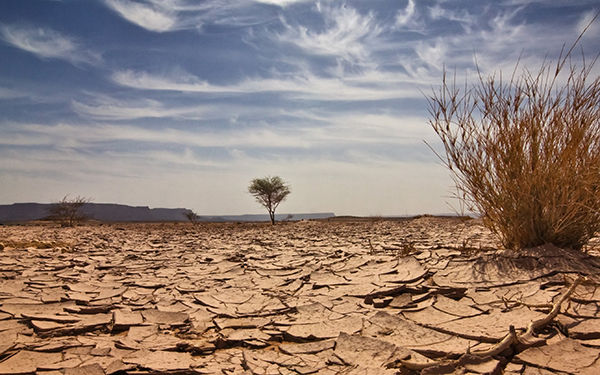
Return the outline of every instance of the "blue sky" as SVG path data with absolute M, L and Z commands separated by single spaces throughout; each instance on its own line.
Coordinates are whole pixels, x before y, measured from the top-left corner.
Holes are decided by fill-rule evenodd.
M 251 178 L 277 174 L 290 183 L 293 191 L 279 212 L 333 211 L 337 214 L 380 215 L 451 212 L 452 178 L 423 140 L 438 148 L 437 138 L 427 123 L 427 94 L 440 83 L 444 66 L 463 80 L 475 81 L 475 57 L 482 73 L 511 72 L 520 54 L 522 66 L 535 70 L 545 57 L 556 57 L 564 43 L 572 43 L 600 7 L 597 1 L 571 0 L 526 1 L 522 0 L 479 1 L 405 0 L 318 1 L 306 0 L 1 0 L 0 13 L 0 203 L 57 201 L 66 194 L 87 196 L 96 201 L 160 207 L 188 207 L 201 214 L 263 213 L 246 190 Z M 589 56 L 597 53 L 600 45 L 600 27 L 597 20 L 580 43 Z

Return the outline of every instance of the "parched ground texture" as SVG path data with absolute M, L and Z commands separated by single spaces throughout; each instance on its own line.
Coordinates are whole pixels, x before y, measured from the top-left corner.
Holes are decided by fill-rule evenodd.
M 423 217 L 407 220 L 350 220 L 289 222 L 275 225 L 251 223 L 173 224 L 90 224 L 73 228 L 61 228 L 51 225 L 0 226 L 0 374 L 367 374 L 600 374 L 600 258 L 594 254 L 599 241 L 592 242 L 586 252 L 576 253 L 548 246 L 517 252 L 501 250 L 495 237 L 476 220 Z M 526 343 L 522 340 L 492 351 L 511 331 L 520 338 L 530 323 L 547 316 L 553 308 L 557 314 L 535 331 Z M 587 276 L 580 284 L 564 294 L 580 275 Z

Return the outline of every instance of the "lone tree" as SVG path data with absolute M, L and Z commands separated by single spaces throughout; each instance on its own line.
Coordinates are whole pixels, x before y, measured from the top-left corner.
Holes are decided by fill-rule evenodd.
M 82 212 L 83 206 L 91 201 L 91 199 L 79 196 L 72 199 L 65 195 L 60 201 L 53 204 L 49 207 L 50 218 L 60 223 L 62 227 L 70 226 L 68 227 L 74 226 L 87 218 L 85 214 Z
M 289 187 L 278 175 L 273 177 L 258 178 L 252 180 L 248 189 L 249 193 L 254 196 L 257 202 L 264 206 L 268 210 L 271 222 L 271 224 L 275 224 L 275 211 L 278 206 L 291 192 Z

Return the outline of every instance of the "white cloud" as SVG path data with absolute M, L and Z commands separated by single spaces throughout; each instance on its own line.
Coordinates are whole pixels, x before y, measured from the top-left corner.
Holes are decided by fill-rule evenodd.
M 354 112 L 350 111 L 342 114 L 329 116 L 326 120 L 332 124 L 330 127 L 323 129 L 327 132 L 325 137 L 332 137 L 332 140 L 339 139 L 348 143 L 363 144 L 391 144 L 399 146 L 410 144 L 419 144 L 425 140 L 431 142 L 437 140 L 437 137 L 432 129 L 423 117 L 396 115 L 382 113 Z
M 108 123 L 76 124 L 59 123 L 54 125 L 28 124 L 15 123 L 2 125 L 7 136 L 0 140 L 0 145 L 9 146 L 48 146 L 61 149 L 83 148 L 90 149 L 96 144 L 119 141 L 155 144 L 169 144 L 181 147 L 203 147 L 233 149 L 274 149 L 286 153 L 285 149 L 306 149 L 339 146 L 350 148 L 361 146 L 378 145 L 397 145 L 420 144 L 424 139 L 430 141 L 434 134 L 422 118 L 358 111 L 339 114 L 325 112 L 318 114 L 307 111 L 285 111 L 280 114 L 294 119 L 286 122 L 286 126 L 279 126 L 263 121 L 244 120 L 243 124 L 223 129 L 209 128 L 182 129 L 170 128 L 151 129 L 140 126 L 112 124 Z M 220 120 L 226 121 L 229 114 L 222 111 Z
M 370 45 L 376 44 L 376 40 L 383 30 L 377 23 L 376 17 L 372 12 L 362 16 L 356 9 L 346 5 L 332 6 L 318 3 L 317 10 L 322 15 L 325 25 L 323 30 L 318 31 L 311 27 L 300 25 L 290 25 L 286 20 L 282 19 L 286 31 L 276 36 L 278 41 L 295 45 L 310 54 L 338 57 L 352 63 L 366 63 L 369 56 Z
M 311 0 L 254 0 L 255 2 L 260 3 L 268 4 L 272 5 L 276 5 L 281 7 L 285 7 L 293 4 L 305 2 L 309 1 L 313 1 Z
M 433 43 L 423 42 L 419 43 L 415 50 L 419 58 L 426 64 L 440 70 L 442 69 L 445 62 L 450 60 L 447 57 L 448 45 L 442 40 L 437 40 Z
M 434 6 L 429 8 L 430 17 L 435 20 L 443 19 L 449 21 L 453 21 L 461 23 L 464 28 L 468 31 L 470 30 L 471 26 L 475 24 L 477 19 L 476 15 L 472 14 L 466 8 L 460 11 L 456 11 L 443 8 L 438 4 Z
M 221 131 L 212 129 L 203 131 L 188 131 L 171 128 L 151 129 L 136 126 L 105 124 L 77 125 L 61 123 L 55 125 L 23 124 L 13 125 L 12 133 L 23 135 L 22 139 L 26 139 L 29 145 L 35 144 L 40 145 L 55 146 L 61 148 L 71 148 L 88 147 L 96 143 L 111 141 L 130 141 L 200 147 L 263 147 L 267 145 L 275 145 L 279 147 L 310 147 L 309 143 L 297 135 L 301 133 L 301 130 L 278 131 L 267 128 L 251 129 L 234 129 L 226 131 Z M 0 145 L 23 145 L 19 137 L 11 137 L 0 140 Z
M 173 78 L 165 76 L 154 75 L 144 72 L 138 72 L 131 70 L 124 70 L 113 73 L 111 78 L 114 82 L 123 86 L 149 90 L 167 90 L 187 92 L 219 92 L 230 91 L 223 87 L 219 88 L 200 80 L 196 77 L 188 74 L 178 74 L 177 78 Z M 240 92 L 239 90 L 234 91 Z
M 192 29 L 201 30 L 206 23 L 235 26 L 250 26 L 269 21 L 273 18 L 272 14 L 255 12 L 250 9 L 253 4 L 263 3 L 277 5 L 283 8 L 294 3 L 302 2 L 307 0 L 256 0 L 250 1 L 206 0 L 193 2 L 188 0 L 104 0 L 105 4 L 126 20 L 147 30 L 160 33 L 181 30 Z
M 158 32 L 164 32 L 173 29 L 177 22 L 177 17 L 175 12 L 171 9 L 157 2 L 139 2 L 120 0 L 105 0 L 105 3 L 112 9 L 128 21 L 148 30 Z
M 445 2 L 428 9 L 432 19 L 456 21 L 463 27 L 463 32 L 457 32 L 428 36 L 414 43 L 413 50 L 418 59 L 415 61 L 405 58 L 402 64 L 410 74 L 419 77 L 434 77 L 439 79 L 443 65 L 451 71 L 456 70 L 458 80 L 462 80 L 467 76 L 471 82 L 477 80 L 474 61 L 476 57 L 479 70 L 485 75 L 501 71 L 508 75 L 514 70 L 516 62 L 520 59 L 520 66 L 536 70 L 547 56 L 550 60 L 557 56 L 563 44 L 574 40 L 577 35 L 572 24 L 561 24 L 527 23 L 520 17 L 525 9 L 525 5 L 503 7 L 480 15 L 470 12 L 467 8 L 460 11 L 449 10 L 442 7 Z
M 92 53 L 81 48 L 74 38 L 69 37 L 51 29 L 46 28 L 18 25 L 0 25 L 0 37 L 7 43 L 15 47 L 31 53 L 41 58 L 49 58 L 66 60 L 74 64 L 83 63 L 95 63 L 100 60 L 99 56 Z
M 396 15 L 396 25 L 399 26 L 404 26 L 410 24 L 413 20 L 413 18 L 415 14 L 415 5 L 414 0 L 408 0 L 407 6 L 403 10 L 399 10 Z
M 184 107 L 167 107 L 159 101 L 149 99 L 128 101 L 119 100 L 105 95 L 95 95 L 93 99 L 88 103 L 84 103 L 83 100 L 72 100 L 71 105 L 72 109 L 81 116 L 99 120 L 128 120 L 144 118 L 173 118 L 196 119 L 201 119 L 206 110 L 202 106 Z
M 362 74 L 340 78 L 325 78 L 316 76 L 309 72 L 298 73 L 295 77 L 273 78 L 250 78 L 233 85 L 214 85 L 189 75 L 185 75 L 174 78 L 166 76 L 153 75 L 148 73 L 127 70 L 115 72 L 111 77 L 114 82 L 123 86 L 147 90 L 166 90 L 186 92 L 211 93 L 224 95 L 275 92 L 287 93 L 291 98 L 321 100 L 342 100 L 353 101 L 360 100 L 364 101 L 413 97 L 421 97 L 420 93 L 416 90 L 414 82 L 407 83 L 405 75 L 367 72 Z M 373 74 L 382 79 L 385 75 L 386 80 L 369 81 Z
M 61 58 L 73 54 L 76 50 L 76 45 L 73 40 L 53 30 L 40 28 L 30 28 L 14 26 L 3 26 L 0 30 L 5 41 L 14 46 L 45 58 Z

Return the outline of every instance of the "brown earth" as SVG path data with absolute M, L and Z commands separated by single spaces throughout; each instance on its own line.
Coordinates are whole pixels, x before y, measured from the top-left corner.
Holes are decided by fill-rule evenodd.
M 517 252 L 501 250 L 495 237 L 476 220 L 423 217 L 410 220 L 374 220 L 308 221 L 277 224 L 112 224 L 62 228 L 46 225 L 0 226 L 0 374 L 373 374 L 501 374 L 600 374 L 600 305 L 598 241 L 592 242 L 584 254 L 548 246 Z

